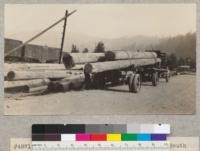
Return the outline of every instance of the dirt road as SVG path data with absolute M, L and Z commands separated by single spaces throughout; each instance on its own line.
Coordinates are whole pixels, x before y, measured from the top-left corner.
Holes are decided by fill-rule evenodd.
M 104 114 L 113 115 L 125 114 L 123 115 L 140 114 L 190 114 L 195 113 L 195 91 L 196 85 L 195 83 L 196 79 L 196 75 L 179 75 L 171 78 L 169 84 L 164 81 L 160 81 L 159 85 L 156 87 L 151 86 L 151 83 L 143 83 L 141 91 L 137 94 L 133 93 L 129 93 L 127 85 L 113 87 L 106 90 L 90 90 L 74 91 L 63 93 L 57 93 L 39 96 L 30 96 L 18 99 L 5 99 L 5 114 L 10 115 L 61 115 L 65 114 L 76 115 L 100 115 Z

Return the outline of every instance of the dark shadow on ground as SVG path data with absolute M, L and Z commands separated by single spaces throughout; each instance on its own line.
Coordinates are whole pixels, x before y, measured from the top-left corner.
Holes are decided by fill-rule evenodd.
M 128 88 L 127 86 L 127 90 L 118 89 L 108 88 L 102 89 L 102 90 L 115 92 L 119 92 L 126 93 L 130 93 L 128 89 Z

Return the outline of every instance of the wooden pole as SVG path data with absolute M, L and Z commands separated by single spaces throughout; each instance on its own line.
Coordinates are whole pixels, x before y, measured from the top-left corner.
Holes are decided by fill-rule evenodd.
M 66 18 L 66 16 L 62 17 L 60 20 L 59 20 L 53 24 L 51 25 L 47 28 L 42 31 L 31 38 L 22 44 L 15 48 L 11 50 L 6 53 L 5 52 L 4 58 L 10 54 L 14 52 L 20 48 L 24 46 L 30 42 L 37 38 L 52 28 L 58 24 Z M 77 11 L 75 10 L 73 11 L 67 15 L 67 18 L 68 17 Z
M 59 63 L 60 65 L 61 61 L 63 49 L 65 37 L 66 26 L 67 22 L 68 11 L 66 10 L 65 16 L 63 29 L 62 38 L 60 51 L 59 58 Z

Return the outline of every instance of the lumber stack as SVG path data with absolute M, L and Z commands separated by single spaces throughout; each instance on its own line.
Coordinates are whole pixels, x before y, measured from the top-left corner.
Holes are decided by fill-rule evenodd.
M 29 93 L 48 92 L 49 88 L 49 86 L 51 86 L 50 90 L 51 89 L 57 90 L 57 85 L 54 85 L 55 88 L 52 88 L 52 84 L 50 84 L 55 82 L 60 83 L 59 87 L 63 87 L 61 91 L 66 91 L 67 89 L 67 85 L 66 81 L 68 81 L 68 84 L 78 85 L 80 86 L 80 88 L 83 83 L 84 79 L 83 69 L 83 65 L 78 65 L 74 67 L 69 70 L 66 70 L 64 65 L 62 64 L 51 64 L 29 63 L 13 63 L 9 64 L 5 63 L 4 66 L 5 71 L 4 72 L 4 77 L 5 79 L 4 84 L 4 88 L 5 92 L 10 93 L 19 93 L 17 92 Z

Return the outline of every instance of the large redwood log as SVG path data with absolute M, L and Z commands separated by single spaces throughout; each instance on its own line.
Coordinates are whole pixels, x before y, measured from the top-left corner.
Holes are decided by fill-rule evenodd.
M 73 67 L 77 64 L 83 64 L 87 63 L 96 62 L 100 61 L 105 58 L 105 54 L 103 53 L 66 53 L 64 54 L 62 59 L 64 64 L 67 70 L 68 69 Z
M 59 70 L 66 71 L 65 66 L 62 64 L 40 64 L 36 63 L 30 64 L 24 63 L 26 64 L 19 63 L 15 63 L 9 64 L 5 63 L 4 66 L 4 76 L 6 80 L 7 78 L 7 76 L 9 72 L 14 71 L 12 72 L 19 71 L 29 71 L 33 72 L 42 71 L 53 71 L 57 70 L 57 71 Z M 76 65 L 69 70 L 83 70 L 84 66 L 84 64 L 79 64 L 77 65 Z
M 150 59 L 158 57 L 156 56 L 158 55 L 154 52 L 143 52 L 131 51 L 127 51 L 117 50 L 115 51 L 109 51 L 105 52 L 105 59 L 108 61 L 121 60 L 136 59 Z
M 76 74 L 78 75 L 74 75 L 68 78 L 66 78 L 62 79 L 59 83 L 58 81 L 58 89 L 61 91 L 67 91 L 71 89 L 79 89 L 83 86 L 85 79 L 85 78 L 84 74 Z
M 39 63 L 15 63 L 7 64 L 9 63 L 4 63 L 4 69 L 8 71 L 11 70 L 46 70 L 44 69 L 49 70 L 60 70 L 65 69 L 65 66 L 62 64 L 55 64 Z
M 51 78 L 63 78 L 67 77 L 71 75 L 71 71 L 64 71 L 56 70 L 58 71 L 54 70 L 56 71 L 12 71 L 8 72 L 7 77 L 6 75 L 8 81 L 9 80 L 15 80 L 36 79 Z
M 51 91 L 56 91 L 56 92 L 60 91 L 64 92 L 69 91 L 72 89 L 78 89 L 82 87 L 85 80 L 85 77 L 83 73 L 76 73 L 78 74 L 73 74 L 70 76 L 66 78 L 62 79 L 58 81 L 54 81 L 49 84 L 49 88 L 47 88 Z
M 4 89 L 15 88 L 17 88 L 23 86 L 39 86 L 44 85 L 49 83 L 51 81 L 48 79 L 35 79 L 33 80 L 27 80 L 13 81 L 4 81 Z
M 158 58 L 152 58 L 150 59 L 139 59 L 123 60 L 111 61 L 105 62 L 89 63 L 85 65 L 84 70 L 85 73 L 98 73 L 106 71 L 116 70 L 126 68 L 133 66 L 137 67 L 138 66 L 152 65 L 162 61 Z
M 37 86 L 31 87 L 33 86 L 27 86 L 25 90 L 23 91 L 26 93 L 40 92 L 42 93 L 43 92 L 47 90 L 48 86 L 49 85 L 40 85 L 42 86 Z
M 34 79 L 36 80 L 31 80 L 15 81 L 4 81 L 4 88 L 5 92 L 12 93 L 23 92 L 27 93 L 34 92 L 38 91 L 37 92 L 41 90 L 42 91 L 44 90 L 44 87 L 45 85 L 47 90 L 47 86 L 50 81 L 49 79 Z M 42 86 L 43 88 L 41 88 Z

